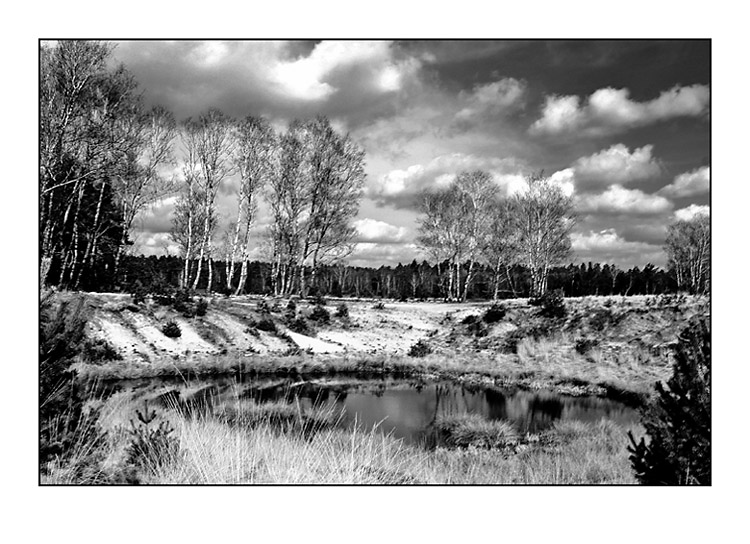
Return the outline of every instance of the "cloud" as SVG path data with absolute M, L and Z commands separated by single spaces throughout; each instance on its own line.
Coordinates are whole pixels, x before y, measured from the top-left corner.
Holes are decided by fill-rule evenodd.
M 491 174 L 501 193 L 507 195 L 525 185 L 524 174 L 528 168 L 521 162 L 513 158 L 507 159 L 480 157 L 470 154 L 454 153 L 437 157 L 425 165 L 420 164 L 412 165 L 404 169 L 392 170 L 378 179 L 368 192 L 368 196 L 376 201 L 379 206 L 389 205 L 399 209 L 413 208 L 417 206 L 419 195 L 424 191 L 445 187 L 454 179 L 455 175 L 463 171 L 484 170 Z
M 699 215 L 710 215 L 710 207 L 705 205 L 701 205 L 691 204 L 690 206 L 675 211 L 674 216 L 677 220 L 686 221 L 690 221 L 695 217 Z
M 658 193 L 672 197 L 685 197 L 708 193 L 710 186 L 710 167 L 704 166 L 681 174 L 676 177 L 672 183 L 662 188 Z
M 662 170 L 660 163 L 653 155 L 653 145 L 646 145 L 631 152 L 628 147 L 620 142 L 606 149 L 587 157 L 582 157 L 575 161 L 572 167 L 574 171 L 576 186 L 580 188 L 586 187 L 607 185 L 615 183 L 622 184 L 650 179 L 658 176 Z
M 357 230 L 356 242 L 361 243 L 370 243 L 391 244 L 403 242 L 407 236 L 408 230 L 404 227 L 398 227 L 385 222 L 369 218 L 355 220 L 354 225 Z
M 319 43 L 215 41 L 207 42 L 160 42 L 120 42 L 115 52 L 116 61 L 123 61 L 144 88 L 147 103 L 163 105 L 174 112 L 179 119 L 196 115 L 212 107 L 219 107 L 227 114 L 239 117 L 251 114 L 287 121 L 297 117 L 310 117 L 321 114 L 340 118 L 350 128 L 382 115 L 392 114 L 399 102 L 393 99 L 417 83 L 422 60 L 400 55 L 398 47 L 387 41 L 324 41 Z
M 526 83 L 513 78 L 504 78 L 494 82 L 475 86 L 471 92 L 461 91 L 458 102 L 464 104 L 463 108 L 456 114 L 456 119 L 460 121 L 468 121 L 474 119 L 500 115 L 523 107 L 526 91 Z
M 643 215 L 661 214 L 672 209 L 673 205 L 668 199 L 658 195 L 651 195 L 636 189 L 626 189 L 619 185 L 612 185 L 603 193 L 596 195 L 580 195 L 576 201 L 576 208 L 579 212 L 592 213 L 609 213 Z
M 703 117 L 707 112 L 710 100 L 709 86 L 696 84 L 689 86 L 676 86 L 662 93 L 655 99 L 644 102 L 637 102 L 630 99 L 630 92 L 627 88 L 617 89 L 610 87 L 599 89 L 592 93 L 584 103 L 575 95 L 560 96 L 547 95 L 542 111 L 542 116 L 532 124 L 529 130 L 533 134 L 559 134 L 567 132 L 577 132 L 592 136 L 618 133 L 631 128 L 643 126 L 678 117 Z
M 606 262 L 614 263 L 621 267 L 628 268 L 634 266 L 641 266 L 648 262 L 658 266 L 664 265 L 665 257 L 661 246 L 642 242 L 628 241 L 621 237 L 615 229 L 611 228 L 597 232 L 591 231 L 583 233 L 573 233 L 571 237 L 572 247 L 579 261 Z
M 400 263 L 404 264 L 411 263 L 415 258 L 420 260 L 417 246 L 413 243 L 393 244 L 383 244 L 367 242 L 364 242 L 355 244 L 354 250 L 347 261 L 349 265 L 363 267 L 394 266 Z

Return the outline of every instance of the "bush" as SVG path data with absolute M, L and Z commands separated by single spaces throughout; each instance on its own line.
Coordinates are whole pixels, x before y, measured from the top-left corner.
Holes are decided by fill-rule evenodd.
M 489 324 L 498 322 L 504 318 L 506 314 L 506 309 L 502 306 L 497 304 L 493 304 L 489 309 L 487 309 L 482 318 L 484 322 Z
M 148 291 L 146 288 L 140 281 L 136 281 L 131 293 L 131 297 L 134 304 L 141 304 L 145 301 Z
M 267 318 L 263 318 L 257 323 L 256 328 L 260 330 L 273 333 L 277 333 L 277 328 L 275 324 L 271 319 Z
M 344 303 L 342 303 L 337 306 L 336 317 L 344 319 L 347 319 L 349 316 L 349 311 L 348 306 Z
M 293 320 L 289 323 L 289 329 L 296 333 L 303 334 L 307 334 L 310 332 L 310 328 L 306 320 L 302 317 L 298 317 Z
M 429 354 L 433 351 L 431 347 L 423 340 L 419 340 L 418 342 L 411 346 L 408 352 L 408 356 L 413 357 L 420 358 L 424 357 Z
M 318 306 L 326 306 L 327 302 L 325 298 L 321 295 L 317 294 L 313 299 L 314 304 Z
M 107 340 L 99 338 L 86 340 L 83 347 L 83 357 L 87 362 L 97 363 L 107 361 L 122 360 L 122 356 L 117 351 Z
M 197 316 L 202 317 L 206 315 L 208 307 L 208 303 L 205 299 L 199 298 L 196 304 L 195 313 Z
M 461 322 L 462 324 L 467 325 L 471 325 L 475 323 L 479 320 L 478 316 L 473 314 L 471 315 L 467 315 Z
M 564 303 L 563 290 L 556 290 L 554 291 L 548 291 L 540 297 L 530 299 L 529 304 L 533 306 L 537 306 L 541 308 L 539 314 L 540 316 L 550 318 L 561 318 L 567 316 L 567 310 Z
M 261 300 L 257 302 L 256 307 L 256 311 L 262 315 L 269 315 L 271 312 L 270 308 L 268 304 L 265 300 Z
M 384 310 L 385 308 L 385 306 L 383 302 L 381 301 L 382 302 L 378 302 L 372 306 L 372 309 L 379 310 Z
M 330 320 L 330 313 L 326 308 L 321 305 L 316 305 L 313 309 L 309 316 L 310 320 L 322 323 L 328 323 Z
M 595 339 L 591 338 L 580 338 L 575 341 L 574 347 L 577 353 L 584 355 L 589 352 L 593 348 L 599 346 L 599 341 Z
M 629 431 L 630 444 L 628 448 L 631 464 L 639 481 L 644 484 L 660 484 L 673 485 L 688 484 L 711 485 L 711 436 L 710 387 L 711 365 L 710 332 L 705 319 L 693 321 L 678 337 L 672 375 L 665 388 L 660 381 L 656 385 L 656 398 L 642 411 L 642 423 L 650 439 L 648 445 L 642 436 L 638 444 Z
M 178 324 L 173 320 L 169 320 L 162 328 L 162 333 L 166 336 L 170 338 L 176 338 L 181 336 L 181 330 Z

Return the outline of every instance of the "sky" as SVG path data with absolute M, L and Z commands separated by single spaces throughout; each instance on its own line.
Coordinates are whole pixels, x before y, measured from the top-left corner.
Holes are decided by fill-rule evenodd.
M 164 105 L 180 120 L 216 107 L 232 117 L 264 116 L 280 131 L 292 120 L 327 115 L 337 130 L 347 133 L 366 150 L 366 188 L 355 224 L 357 232 L 355 249 L 348 262 L 357 266 L 395 265 L 425 258 L 416 245 L 417 195 L 423 190 L 447 185 L 460 171 L 480 169 L 490 172 L 501 196 L 523 190 L 526 175 L 542 170 L 573 196 L 578 220 L 572 235 L 573 262 L 609 262 L 624 267 L 667 264 L 662 247 L 670 222 L 709 212 L 710 144 L 710 43 L 706 41 L 442 41 L 204 42 L 117 42 L 114 59 L 125 64 L 140 83 L 146 105 Z M 178 254 L 169 234 L 175 196 L 156 204 L 138 223 L 135 251 L 147 254 Z M 227 179 L 219 194 L 218 210 L 222 227 L 236 217 L 236 179 Z M 260 241 L 271 217 L 262 207 L 253 234 L 259 244 L 252 256 L 263 258 Z

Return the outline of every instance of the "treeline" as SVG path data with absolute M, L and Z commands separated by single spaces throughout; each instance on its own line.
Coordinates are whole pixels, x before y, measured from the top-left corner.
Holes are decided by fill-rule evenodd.
M 450 280 L 441 271 L 447 268 L 448 262 L 440 266 L 414 260 L 411 264 L 370 268 L 335 265 L 324 265 L 319 268 L 317 285 L 307 293 L 312 296 L 377 297 L 402 300 L 445 299 L 445 283 Z M 677 282 L 672 274 L 650 264 L 625 270 L 610 264 L 588 263 L 550 268 L 548 283 L 551 290 L 561 289 L 566 296 L 667 294 L 677 292 Z M 169 293 L 179 289 L 184 260 L 174 256 L 128 256 L 123 259 L 121 280 L 115 287 L 116 291 L 131 292 Z M 523 265 L 514 265 L 506 271 L 497 294 L 498 298 L 528 297 L 532 295 L 532 275 Z M 272 263 L 254 261 L 249 263 L 243 293 L 271 295 L 275 293 L 273 280 L 274 268 Z M 495 273 L 491 266 L 475 265 L 475 278 L 468 293 L 468 299 L 492 299 L 496 293 Z M 224 263 L 213 263 L 214 285 L 227 286 Z M 204 262 L 198 291 L 208 290 L 208 263 Z M 234 294 L 235 288 L 220 287 L 213 292 L 221 294 Z M 469 262 L 462 265 L 463 274 L 468 273 Z M 239 271 L 235 270 L 235 281 L 239 280 Z

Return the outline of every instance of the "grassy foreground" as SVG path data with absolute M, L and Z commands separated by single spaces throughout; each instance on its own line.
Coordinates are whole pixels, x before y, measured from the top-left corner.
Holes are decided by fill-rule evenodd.
M 106 434 L 103 440 L 78 445 L 76 455 L 64 466 L 50 466 L 48 474 L 42 477 L 42 484 L 115 484 L 122 483 L 165 484 L 269 483 L 440 484 L 590 484 L 635 483 L 626 449 L 628 429 L 606 421 L 595 424 L 559 423 L 553 429 L 537 435 L 515 436 L 506 425 L 481 422 L 471 416 L 438 423 L 444 437 L 435 448 L 428 449 L 407 444 L 377 430 L 343 429 L 334 415 L 324 409 L 311 409 L 308 413 L 293 404 L 275 403 L 256 405 L 246 399 L 233 410 L 213 415 L 185 413 L 164 408 L 149 425 L 129 423 L 139 406 L 119 393 L 102 406 L 100 422 Z M 172 429 L 167 438 L 155 431 L 159 425 Z

